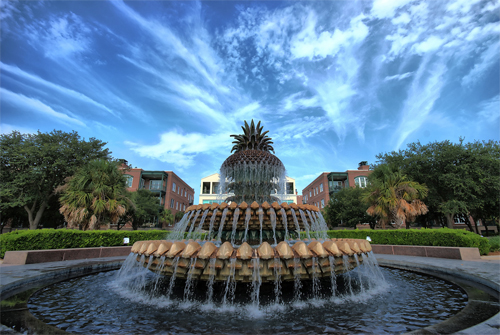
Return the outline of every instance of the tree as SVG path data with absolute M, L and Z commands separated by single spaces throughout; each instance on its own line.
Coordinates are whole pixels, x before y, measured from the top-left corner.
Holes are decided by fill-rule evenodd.
M 131 199 L 135 205 L 135 210 L 133 216 L 133 225 L 134 229 L 142 225 L 147 222 L 151 222 L 152 218 L 155 218 L 159 216 L 162 210 L 158 197 L 154 193 L 149 190 L 144 189 L 140 189 L 130 194 Z
M 160 222 L 162 222 L 162 225 L 172 225 L 174 222 L 174 216 L 171 211 L 170 209 L 164 209 L 160 216 Z
M 179 222 L 183 217 L 185 213 L 182 211 L 178 211 L 175 215 L 175 222 Z
M 380 165 L 373 170 L 369 177 L 370 185 L 362 199 L 367 202 L 370 206 L 367 210 L 368 215 L 379 216 L 383 228 L 385 228 L 385 224 L 395 222 L 397 227 L 401 227 L 406 221 L 408 229 L 410 223 L 414 220 L 416 216 L 427 213 L 428 209 L 422 201 L 427 195 L 428 190 L 426 186 L 410 180 L 397 169 L 392 168 L 387 165 Z
M 10 208 L 21 207 L 26 211 L 30 229 L 37 229 L 46 208 L 54 196 L 54 189 L 63 183 L 66 178 L 74 174 L 77 169 L 93 159 L 109 158 L 109 150 L 103 148 L 106 143 L 96 139 L 91 138 L 87 141 L 81 139 L 77 132 L 68 133 L 55 130 L 49 133 L 25 134 L 15 131 L 9 134 L 0 135 L 0 177 L 2 184 L 0 191 L 0 210 L 2 215 Z
M 428 216 L 437 221 L 444 215 L 448 227 L 453 228 L 454 219 L 455 215 L 471 215 L 477 223 L 478 219 L 489 220 L 498 220 L 500 210 L 498 198 L 500 191 L 500 146 L 498 141 L 478 141 L 464 144 L 462 137 L 458 143 L 453 143 L 449 141 L 435 142 L 423 145 L 419 142 L 409 144 L 405 150 L 378 155 L 379 163 L 397 167 L 412 180 L 427 185 L 429 192 L 426 202 L 430 212 Z
M 101 160 L 93 160 L 76 171 L 75 175 L 67 179 L 67 183 L 56 190 L 62 193 L 60 199 L 61 205 L 60 212 L 64 215 L 69 227 L 76 227 L 81 226 L 83 230 L 92 229 L 99 229 L 102 224 L 109 223 L 117 223 L 120 217 L 124 215 L 127 211 L 127 207 L 132 206 L 132 202 L 127 198 L 126 181 L 125 177 L 119 169 L 119 163 L 115 161 Z
M 366 212 L 369 206 L 361 199 L 364 192 L 362 188 L 357 187 L 355 188 L 345 188 L 336 193 L 331 196 L 330 200 L 324 209 L 325 219 L 330 226 L 337 227 L 341 223 L 349 227 L 355 227 L 359 223 L 369 223 L 370 227 L 374 228 L 377 218 L 369 215 Z

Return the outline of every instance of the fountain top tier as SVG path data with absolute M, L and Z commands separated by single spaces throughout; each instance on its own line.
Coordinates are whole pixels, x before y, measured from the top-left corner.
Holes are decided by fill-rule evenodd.
M 225 160 L 220 169 L 222 193 L 234 193 L 234 195 L 226 199 L 226 201 L 251 203 L 255 201 L 260 204 L 267 202 L 273 202 L 279 199 L 275 196 L 270 195 L 284 193 L 285 189 L 286 173 L 283 163 L 275 156 L 270 151 L 274 152 L 271 139 L 266 135 L 268 131 L 262 133 L 263 127 L 258 123 L 256 127 L 252 119 L 250 126 L 245 120 L 245 127 L 242 127 L 244 133 L 239 135 L 230 135 L 235 138 L 233 149 L 234 153 Z

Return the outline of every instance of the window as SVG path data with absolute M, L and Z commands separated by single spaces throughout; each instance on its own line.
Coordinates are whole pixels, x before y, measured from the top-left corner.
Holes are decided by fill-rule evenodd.
M 175 209 L 178 210 L 178 202 L 176 202 L 176 206 Z
M 184 191 L 184 197 L 188 196 L 187 195 L 187 191 L 185 189 Z
M 318 187 L 316 187 L 315 191 L 316 189 L 316 195 L 318 195 L 319 194 L 318 189 Z
M 309 193 L 309 197 L 313 196 L 312 195 L 310 190 Z
M 162 185 L 162 180 L 150 180 L 149 190 L 160 190 Z
M 202 194 L 210 194 L 210 182 L 203 182 L 202 187 Z
M 321 183 L 320 186 L 320 192 L 323 192 L 323 183 Z
M 365 188 L 367 185 L 367 177 L 363 176 L 361 176 L 354 178 L 354 179 L 356 187 Z
M 218 192 L 219 186 L 219 182 L 213 182 L 212 185 L 212 194 L 217 194 Z
M 321 199 L 321 208 L 323 208 L 325 206 L 324 199 Z
M 175 200 L 173 199 L 171 199 L 170 208 L 174 209 L 172 208 L 174 208 L 174 204 Z
M 183 211 L 187 210 L 186 209 L 186 205 L 184 203 L 183 207 Z
M 132 187 L 133 179 L 133 177 L 129 175 L 125 175 L 127 187 L 129 188 Z
M 286 194 L 294 194 L 294 183 L 292 182 L 287 182 L 286 185 Z
M 173 183 L 172 190 L 174 193 L 176 190 L 176 185 L 177 184 Z
M 334 191 L 338 191 L 338 190 L 342 189 L 342 181 L 333 181 L 333 189 Z

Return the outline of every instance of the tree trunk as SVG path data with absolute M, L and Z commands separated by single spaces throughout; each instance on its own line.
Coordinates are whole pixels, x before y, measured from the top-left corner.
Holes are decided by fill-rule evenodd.
M 446 214 L 447 226 L 447 227 L 451 229 L 455 228 L 453 227 L 454 223 L 454 219 L 453 221 L 454 215 L 452 214 Z
M 34 202 L 32 208 L 31 206 L 31 210 L 26 204 L 24 207 L 28 214 L 29 224 L 30 230 L 34 230 L 37 229 L 42 216 L 44 211 L 46 208 L 48 203 L 48 199 L 43 201 L 42 202 L 36 214 L 35 218 L 33 218 L 33 214 L 34 214 L 36 207 L 37 201 Z

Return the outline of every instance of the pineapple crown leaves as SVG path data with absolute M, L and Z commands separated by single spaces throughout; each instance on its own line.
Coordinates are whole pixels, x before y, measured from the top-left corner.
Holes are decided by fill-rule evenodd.
M 237 135 L 229 135 L 236 140 L 232 142 L 234 145 L 231 151 L 239 152 L 245 150 L 258 150 L 268 152 L 274 152 L 273 143 L 271 138 L 266 135 L 269 131 L 262 132 L 264 126 L 261 126 L 259 121 L 256 127 L 253 118 L 250 125 L 248 125 L 247 121 L 244 121 L 245 125 L 244 128 L 242 125 L 243 134 Z

